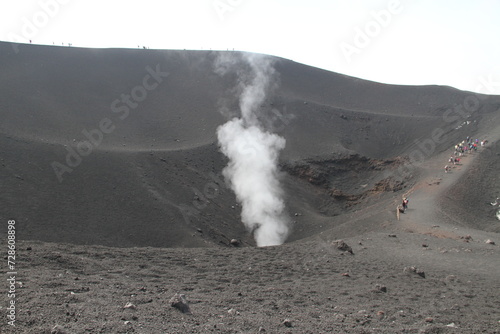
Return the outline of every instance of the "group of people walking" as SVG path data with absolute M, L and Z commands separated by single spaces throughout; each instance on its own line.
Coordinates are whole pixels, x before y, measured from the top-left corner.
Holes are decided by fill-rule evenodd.
M 455 145 L 454 149 L 454 153 L 448 160 L 449 164 L 445 165 L 444 169 L 447 174 L 451 169 L 450 165 L 454 165 L 459 164 L 462 157 L 477 150 L 478 146 L 484 146 L 487 141 L 485 140 L 479 141 L 479 139 L 474 140 L 468 136 L 465 140 Z
M 451 165 L 455 165 L 460 163 L 462 157 L 475 151 L 477 151 L 478 146 L 484 147 L 488 141 L 486 140 L 479 141 L 479 139 L 473 140 L 469 135 L 466 139 L 455 145 L 453 153 L 448 160 L 448 164 L 444 167 L 446 174 L 451 170 Z M 397 207 L 397 216 L 399 221 L 399 214 L 404 213 L 408 208 L 409 199 L 405 195 L 400 203 Z

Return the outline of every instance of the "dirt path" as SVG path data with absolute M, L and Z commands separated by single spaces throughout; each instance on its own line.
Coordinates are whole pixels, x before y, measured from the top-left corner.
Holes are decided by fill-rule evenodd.
M 432 258 L 428 257 L 426 264 L 443 269 L 453 271 L 459 270 L 464 273 L 468 271 L 479 277 L 500 275 L 500 268 L 492 268 L 484 270 L 490 260 L 496 261 L 490 256 L 498 256 L 490 252 L 491 245 L 484 243 L 488 239 L 493 239 L 498 243 L 498 234 L 467 227 L 460 219 L 458 215 L 451 216 L 442 210 L 439 202 L 440 196 L 445 196 L 448 189 L 466 175 L 468 170 L 473 164 L 474 160 L 480 155 L 484 148 L 479 148 L 477 152 L 463 156 L 459 165 L 451 165 L 451 170 L 447 173 L 443 170 L 450 153 L 444 153 L 430 160 L 424 165 L 425 171 L 421 180 L 406 194 L 410 201 L 406 213 L 400 215 L 400 219 L 396 225 L 398 230 L 414 235 L 413 240 L 417 240 L 416 235 L 428 236 L 424 243 L 433 243 L 434 238 L 441 239 L 440 253 L 436 253 Z M 459 253 L 457 258 L 450 258 L 449 252 Z M 424 252 L 417 252 L 413 255 L 420 256 Z M 409 252 L 405 252 L 407 257 Z
M 438 224 L 443 230 L 443 232 L 450 233 L 449 227 L 443 226 L 441 217 L 438 206 L 436 204 L 437 200 L 450 186 L 459 181 L 460 176 L 464 174 L 474 158 L 473 154 L 462 158 L 460 165 L 451 165 L 451 170 L 446 174 L 444 168 L 448 155 L 441 155 L 427 163 L 425 167 L 426 171 L 425 175 L 422 180 L 413 187 L 405 194 L 409 199 L 409 206 L 405 213 L 400 215 L 400 223 L 405 227 L 409 229 L 413 229 L 419 232 L 427 231 L 430 229 L 435 229 Z
M 423 165 L 424 171 L 424 175 L 420 181 L 405 194 L 410 200 L 408 209 L 405 214 L 400 214 L 400 225 L 405 228 L 420 233 L 430 233 L 437 236 L 458 238 L 462 229 L 456 227 L 461 225 L 459 221 L 440 210 L 438 203 L 438 199 L 445 194 L 447 190 L 464 176 L 474 160 L 480 155 L 484 148 L 478 148 L 477 152 L 471 153 L 461 157 L 460 164 L 453 165 L 446 161 L 451 156 L 448 151 L 429 160 Z M 450 166 L 450 170 L 445 173 L 444 166 L 446 165 Z
M 483 152 L 487 148 L 494 143 L 498 143 L 500 139 L 500 126 L 493 126 L 484 132 L 481 137 L 488 140 L 488 144 L 484 147 L 479 146 L 476 152 L 470 153 L 461 158 L 460 164 L 456 165 L 449 164 L 448 160 L 454 150 L 451 146 L 447 151 L 425 162 L 422 166 L 424 169 L 424 175 L 420 181 L 405 194 L 410 198 L 409 208 L 406 213 L 401 215 L 400 220 L 401 227 L 421 233 L 428 233 L 437 236 L 455 238 L 466 235 L 476 236 L 476 238 L 487 238 L 489 234 L 482 231 L 463 227 L 462 223 L 442 210 L 438 203 L 441 196 L 445 196 L 446 192 L 463 177 L 466 177 L 467 172 L 474 162 Z M 495 116 L 490 120 L 490 124 L 497 124 L 495 120 L 500 116 Z M 445 165 L 451 166 L 451 170 L 446 174 L 444 170 Z

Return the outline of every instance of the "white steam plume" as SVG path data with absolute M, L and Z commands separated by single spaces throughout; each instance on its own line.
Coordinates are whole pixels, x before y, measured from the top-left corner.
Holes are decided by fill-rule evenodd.
M 218 140 L 221 150 L 229 159 L 227 167 L 223 170 L 223 174 L 242 206 L 242 221 L 248 229 L 254 233 L 254 237 L 258 246 L 267 246 L 283 244 L 289 232 L 288 225 L 289 220 L 285 212 L 283 193 L 279 180 L 278 159 L 280 151 L 285 148 L 285 139 L 277 135 L 265 131 L 259 121 L 257 111 L 266 98 L 266 93 L 271 87 L 274 71 L 270 59 L 262 56 L 251 55 L 245 57 L 252 71 L 252 77 L 250 82 L 241 82 L 242 88 L 240 99 L 241 118 L 234 118 L 217 129 Z

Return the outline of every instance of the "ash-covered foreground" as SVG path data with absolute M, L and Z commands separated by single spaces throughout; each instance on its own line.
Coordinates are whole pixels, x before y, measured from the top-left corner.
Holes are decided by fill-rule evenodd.
M 445 239 L 404 232 L 388 228 L 386 233 L 373 233 L 345 240 L 355 254 L 340 250 L 329 240 L 287 244 L 279 247 L 255 248 L 164 249 L 156 248 L 136 248 L 126 249 L 86 246 L 61 245 L 37 242 L 20 242 L 19 253 L 18 319 L 15 333 L 49 333 L 63 330 L 67 333 L 256 333 L 377 333 L 497 333 L 500 329 L 500 271 L 498 266 L 489 266 L 500 256 L 498 246 L 485 243 L 481 240 Z M 192 314 L 185 314 L 170 305 L 171 298 L 177 293 L 184 294 Z

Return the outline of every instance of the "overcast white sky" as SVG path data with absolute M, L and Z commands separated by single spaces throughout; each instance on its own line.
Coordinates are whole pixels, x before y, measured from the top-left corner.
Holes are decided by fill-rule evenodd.
M 144 46 L 161 49 L 186 49 L 239 50 L 270 54 L 344 74 L 380 82 L 398 84 L 435 84 L 452 86 L 460 89 L 500 95 L 500 1 L 496 0 L 276 0 L 145 0 L 137 1 L 115 0 L 0 0 L 0 39 L 6 41 L 27 42 L 31 39 L 34 44 L 63 44 L 72 43 L 73 47 L 120 47 L 135 48 Z

